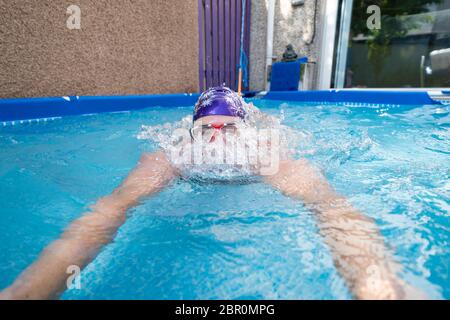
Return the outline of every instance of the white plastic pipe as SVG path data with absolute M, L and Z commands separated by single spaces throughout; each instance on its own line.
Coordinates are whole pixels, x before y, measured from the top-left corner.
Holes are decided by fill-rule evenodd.
M 322 25 L 322 37 L 320 47 L 320 51 L 318 69 L 318 82 L 317 89 L 325 90 L 330 88 L 333 68 L 334 46 L 339 5 L 339 0 L 328 0 L 324 2 L 324 7 L 321 15 Z
M 275 9 L 275 4 L 276 0 L 268 0 L 267 15 L 267 29 L 266 52 L 266 69 L 265 78 L 266 88 L 267 92 L 270 88 L 269 89 L 270 84 L 267 78 L 268 73 L 269 69 L 272 64 L 273 56 L 273 45 L 274 31 Z

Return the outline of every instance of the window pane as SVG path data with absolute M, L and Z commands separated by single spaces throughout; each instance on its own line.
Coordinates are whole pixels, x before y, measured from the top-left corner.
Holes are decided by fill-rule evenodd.
M 367 87 L 371 88 L 394 87 L 445 87 L 450 86 L 450 0 L 353 0 L 350 30 L 345 70 L 342 74 L 345 87 Z M 381 14 L 377 20 L 377 13 L 378 7 Z M 371 6 L 370 14 L 366 11 Z

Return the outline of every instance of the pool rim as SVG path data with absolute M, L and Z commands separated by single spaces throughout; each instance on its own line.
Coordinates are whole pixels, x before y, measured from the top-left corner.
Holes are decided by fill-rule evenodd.
M 77 115 L 136 110 L 151 107 L 170 107 L 193 106 L 198 98 L 200 93 L 180 93 L 174 94 L 132 95 L 104 96 L 73 96 L 53 97 L 9 98 L 0 99 L 0 122 L 41 119 Z M 373 90 L 369 89 L 365 90 L 358 89 L 342 90 L 299 91 L 246 92 L 243 97 L 270 100 L 291 101 L 330 104 L 344 104 L 379 106 L 422 105 L 443 105 L 450 102 L 450 90 Z

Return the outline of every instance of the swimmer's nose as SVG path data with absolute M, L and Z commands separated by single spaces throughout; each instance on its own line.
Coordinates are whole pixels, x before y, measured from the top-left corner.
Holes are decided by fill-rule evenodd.
M 221 132 L 221 130 L 224 126 L 224 123 L 213 123 L 212 122 L 211 127 L 215 129 L 215 131 L 212 136 L 209 142 L 214 142 L 216 138 L 216 134 L 219 132 Z
M 214 128 L 214 129 L 219 130 L 223 128 L 224 126 L 224 124 L 222 123 L 214 123 L 210 125 Z

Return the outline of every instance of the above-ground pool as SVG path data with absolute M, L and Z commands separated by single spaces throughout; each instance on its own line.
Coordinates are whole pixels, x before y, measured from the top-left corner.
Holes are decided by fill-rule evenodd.
M 68 290 L 62 295 L 62 299 L 348 299 L 352 296 L 333 264 L 329 250 L 318 233 L 314 217 L 301 203 L 288 198 L 263 183 L 239 184 L 207 184 L 179 179 L 168 188 L 129 211 L 129 217 L 116 236 L 81 273 L 81 287 Z M 354 206 L 376 221 L 388 246 L 405 269 L 400 276 L 432 298 L 450 299 L 449 261 L 450 121 L 449 106 L 434 104 L 421 105 L 392 103 L 339 103 L 333 100 L 316 102 L 252 99 L 254 104 L 266 112 L 283 119 L 283 123 L 308 137 L 301 145 L 303 155 L 320 167 L 338 192 L 346 196 Z M 142 125 L 151 126 L 175 122 L 192 113 L 193 96 L 185 104 L 171 104 L 125 111 L 120 108 L 105 110 L 123 112 L 77 115 L 48 119 L 58 115 L 48 111 L 40 121 L 19 121 L 28 117 L 9 112 L 0 124 L 0 289 L 10 284 L 38 255 L 43 248 L 57 238 L 66 227 L 100 197 L 110 193 L 136 164 L 141 153 L 156 150 L 156 144 L 138 138 Z

